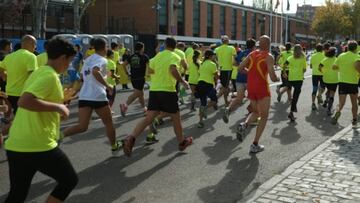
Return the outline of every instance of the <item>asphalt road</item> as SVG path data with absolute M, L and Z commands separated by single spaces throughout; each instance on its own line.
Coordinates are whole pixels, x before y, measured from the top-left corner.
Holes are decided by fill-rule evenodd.
M 315 112 L 311 112 L 311 78 L 307 78 L 304 83 L 300 97 L 296 123 L 289 123 L 287 116 L 290 106 L 285 102 L 286 95 L 280 103 L 276 101 L 275 86 L 272 87 L 272 102 L 268 124 L 260 142 L 266 146 L 265 151 L 253 156 L 249 155 L 249 148 L 255 132 L 255 128 L 250 129 L 242 144 L 237 141 L 235 135 L 236 124 L 245 117 L 246 109 L 246 104 L 232 114 L 229 124 L 224 124 L 221 118 L 223 110 L 223 99 L 220 100 L 220 110 L 215 112 L 210 109 L 208 118 L 203 129 L 197 129 L 198 116 L 196 112 L 190 112 L 187 106 L 181 106 L 184 134 L 194 136 L 194 144 L 183 153 L 177 152 L 177 143 L 169 120 L 160 128 L 159 143 L 148 146 L 144 143 L 145 135 L 138 139 L 131 159 L 122 155 L 116 158 L 111 158 L 110 148 L 105 135 L 105 130 L 101 122 L 95 118 L 91 123 L 89 130 L 85 133 L 65 139 L 61 147 L 70 158 L 79 176 L 79 183 L 66 202 L 99 202 L 103 203 L 112 202 L 165 202 L 241 202 L 250 197 L 256 188 L 276 174 L 281 173 L 284 169 L 349 124 L 351 119 L 349 104 L 347 104 L 339 121 L 339 125 L 334 126 L 330 124 L 330 117 L 326 116 L 326 111 L 321 108 Z M 131 106 L 129 110 L 130 115 L 125 118 L 119 116 L 118 103 L 126 99 L 130 92 L 120 92 L 117 96 L 117 102 L 114 106 L 114 121 L 119 139 L 131 132 L 137 122 L 143 117 L 138 104 Z M 55 186 L 54 181 L 38 173 L 33 180 L 27 202 L 42 202 Z M 0 202 L 4 201 L 9 188 L 8 169 L 3 149 L 0 149 Z M 71 109 L 72 114 L 70 119 L 63 124 L 64 127 L 76 122 L 76 102 L 74 102 Z

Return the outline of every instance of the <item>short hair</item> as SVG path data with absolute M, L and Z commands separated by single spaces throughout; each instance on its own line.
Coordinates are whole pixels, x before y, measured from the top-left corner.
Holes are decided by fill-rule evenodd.
M 93 43 L 93 44 L 95 51 L 98 51 L 106 49 L 106 41 L 104 39 L 100 38 L 96 38 Z
M 331 46 L 329 42 L 325 42 L 327 43 L 324 43 L 323 48 L 323 50 L 328 50 Z
M 107 57 L 110 57 L 114 55 L 114 52 L 110 49 L 108 49 L 107 51 L 107 55 L 106 53 Z
M 183 49 L 184 47 L 185 49 L 185 44 L 182 42 L 178 42 L 177 44 L 177 48 Z
M 112 42 L 111 45 L 111 49 L 114 49 L 119 46 L 118 43 L 114 42 Z
M 175 38 L 171 37 L 167 37 L 165 40 L 165 46 L 168 48 L 175 49 L 176 47 L 177 42 L 176 42 Z
M 140 42 L 137 42 L 135 45 L 135 51 L 141 51 L 144 47 L 145 46 L 144 43 Z
M 317 44 L 316 47 L 316 52 L 322 52 L 323 50 L 323 46 L 321 44 Z
M 200 48 L 199 44 L 195 43 L 192 45 L 192 47 L 194 50 Z
M 78 44 L 74 44 L 76 45 L 74 46 L 80 50 L 81 48 L 82 47 Z
M 348 50 L 351 51 L 355 51 L 356 50 L 358 45 L 356 41 L 349 41 L 348 46 Z
M 67 57 L 71 57 L 76 55 L 76 50 L 75 52 L 74 46 L 65 40 L 60 38 L 54 38 L 49 41 L 47 45 L 47 54 L 49 59 L 54 60 L 58 58 L 63 55 L 64 55 Z
M 292 46 L 291 45 L 290 41 L 289 43 L 288 41 L 285 45 L 285 49 L 286 51 L 290 51 Z
M 327 50 L 329 51 L 326 51 L 325 56 L 328 57 L 334 57 L 336 54 L 336 48 L 335 47 L 331 47 Z
M 250 38 L 246 41 L 246 47 L 247 49 L 251 49 L 256 46 L 256 41 L 254 39 Z
M 4 50 L 6 47 L 11 45 L 11 41 L 7 39 L 1 39 L 0 42 L 0 50 Z
M 94 46 L 95 38 L 91 38 L 89 44 L 90 46 Z

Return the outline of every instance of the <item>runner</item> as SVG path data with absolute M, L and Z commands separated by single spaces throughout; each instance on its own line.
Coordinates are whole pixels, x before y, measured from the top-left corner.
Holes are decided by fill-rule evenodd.
M 3 40 L 0 40 L 0 65 L 1 63 L 5 57 L 7 55 L 11 53 L 12 49 L 12 44 L 9 40 L 5 39 L 1 39 Z M 0 74 L 0 90 L 4 92 L 5 92 L 6 82 L 6 76 Z M 0 66 L 1 68 L 1 64 Z
M 215 54 L 212 50 L 209 50 L 205 51 L 205 56 L 204 60 L 199 69 L 199 74 L 198 83 L 196 89 L 196 94 L 195 94 L 201 101 L 201 105 L 199 111 L 199 116 L 200 120 L 198 124 L 198 128 L 203 128 L 204 126 L 203 119 L 207 117 L 207 113 L 206 112 L 208 107 L 213 107 L 217 110 L 217 100 L 216 89 L 214 88 L 215 84 L 215 83 L 219 78 L 219 76 L 216 63 L 215 62 L 216 58 Z M 207 100 L 208 96 L 210 98 L 211 102 L 207 105 Z
M 86 50 L 85 56 L 85 59 L 94 54 L 95 53 L 94 44 L 94 40 L 96 39 L 92 38 L 92 40 L 91 38 L 89 43 L 90 47 Z
M 234 61 L 234 57 L 236 56 L 236 51 L 234 47 L 229 45 L 229 40 L 228 36 L 224 35 L 221 40 L 223 44 L 219 47 L 215 49 L 215 52 L 217 57 L 221 72 L 220 73 L 221 87 L 219 95 L 223 95 L 224 96 L 225 106 L 229 106 L 228 96 L 230 91 L 229 88 L 229 83 L 231 78 L 231 74 Z
M 320 70 L 323 74 L 323 80 L 328 91 L 326 95 L 327 96 L 325 102 L 328 103 L 327 108 L 327 113 L 329 116 L 332 115 L 332 108 L 334 100 L 334 96 L 337 88 L 338 82 L 338 71 L 332 69 L 336 59 L 336 49 L 335 47 L 331 47 L 325 54 L 326 57 L 322 60 L 319 66 L 319 72 Z
M 184 52 L 185 48 L 185 44 L 181 42 L 179 42 L 174 52 L 181 58 L 179 70 L 178 70 L 182 77 L 184 77 L 186 72 L 188 72 L 188 64 L 186 60 L 186 57 Z M 184 104 L 184 99 L 183 99 L 186 95 L 186 91 L 184 87 L 180 87 L 177 83 L 177 89 L 179 96 L 179 100 L 181 104 Z M 188 81 L 188 78 L 185 78 L 186 81 Z
M 270 89 L 268 82 L 268 75 L 270 75 L 271 80 L 275 82 L 279 81 L 279 80 L 275 73 L 274 66 L 274 59 L 269 52 L 270 44 L 270 38 L 265 35 L 260 37 L 259 45 L 260 49 L 252 52 L 240 65 L 238 70 L 242 71 L 247 70 L 248 92 L 248 98 L 249 98 L 251 107 L 253 111 L 247 118 L 245 122 L 239 123 L 237 137 L 239 141 L 242 141 L 246 130 L 250 123 L 254 122 L 259 116 L 261 118 L 257 127 L 256 131 L 256 135 L 250 147 L 250 152 L 255 153 L 263 151 L 265 147 L 259 144 L 260 138 L 265 128 L 267 122 L 270 105 L 271 100 Z
M 359 56 L 356 52 L 357 45 L 356 41 L 349 41 L 348 46 L 348 51 L 340 55 L 336 60 L 333 69 L 339 71 L 339 103 L 338 108 L 335 115 L 332 120 L 332 124 L 336 124 L 338 120 L 341 115 L 341 112 L 346 102 L 346 96 L 349 95 L 351 100 L 352 108 L 352 117 L 353 115 L 352 124 L 355 128 L 357 124 L 357 117 L 358 107 L 357 103 L 358 91 L 358 79 L 359 81 L 358 75 L 360 72 L 360 64 L 359 60 L 360 60 Z
M 198 83 L 199 73 L 200 64 L 201 64 L 200 58 L 201 52 L 197 50 L 194 51 L 192 62 L 189 66 L 189 83 L 191 91 L 191 110 L 193 111 L 197 110 L 195 108 L 196 101 L 195 96 L 196 91 L 196 87 Z
M 46 40 L 43 45 L 44 49 L 44 52 L 38 55 L 37 56 L 37 62 L 39 67 L 44 66 L 47 64 L 48 57 L 47 54 L 47 46 L 48 42 Z
M 10 131 L 10 135 L 5 144 L 6 152 L 8 160 L 10 181 L 10 191 L 5 203 L 24 202 L 28 193 L 31 183 L 33 177 L 38 171 L 55 179 L 57 183 L 57 185 L 45 202 L 60 202 L 64 201 L 75 187 L 78 181 L 78 178 L 74 169 L 68 158 L 58 146 L 57 141 L 59 137 L 60 117 L 63 119 L 69 116 L 69 111 L 66 106 L 62 104 L 65 100 L 63 92 L 58 76 L 59 73 L 66 71 L 69 64 L 76 53 L 72 45 L 65 41 L 57 38 L 49 41 L 48 48 L 48 65 L 42 67 L 34 71 L 26 82 L 19 101 L 19 109 Z
M 318 67 L 319 67 L 320 62 L 325 58 L 325 56 L 323 52 L 323 47 L 321 44 L 317 44 L 316 47 L 316 52 L 311 56 L 310 63 L 310 67 L 312 70 L 312 83 L 313 87 L 312 96 L 312 110 L 316 110 L 317 108 L 315 102 L 316 94 L 318 93 L 317 97 L 318 103 L 318 104 L 322 104 L 323 102 L 322 95 L 325 90 L 325 86 L 323 80 L 322 72 L 320 72 Z
M 294 47 L 294 54 L 287 59 L 285 63 L 285 66 L 287 66 L 289 71 L 288 75 L 284 75 L 287 79 L 288 80 L 290 85 L 294 90 L 292 95 L 293 95 L 291 102 L 291 107 L 290 112 L 288 116 L 291 122 L 294 122 L 296 118 L 294 117 L 294 113 L 297 112 L 297 104 L 301 90 L 304 78 L 304 74 L 306 70 L 307 66 L 305 53 L 304 53 L 302 48 L 301 45 L 297 44 Z
M 188 88 L 188 84 L 180 75 L 177 69 L 180 64 L 180 59 L 174 52 L 176 45 L 176 40 L 173 38 L 166 38 L 165 43 L 165 50 L 157 54 L 154 59 L 152 65 L 152 71 L 150 91 L 149 96 L 148 111 L 146 116 L 135 128 L 132 133 L 123 140 L 123 148 L 124 152 L 127 156 L 131 156 L 132 150 L 136 139 L 147 126 L 151 124 L 158 113 L 161 112 L 169 113 L 172 119 L 176 136 L 179 143 L 178 148 L 181 151 L 185 150 L 188 146 L 192 144 L 192 137 L 184 137 L 182 128 L 177 95 L 175 86 L 177 81 Z
M 131 79 L 132 85 L 134 89 L 134 92 L 130 95 L 125 103 L 120 104 L 121 115 L 124 117 L 126 116 L 126 113 L 130 104 L 137 99 L 139 99 L 139 101 L 143 109 L 144 115 L 147 111 L 147 107 L 145 105 L 144 95 L 144 91 L 145 77 L 146 71 L 149 65 L 149 58 L 144 52 L 145 47 L 143 43 L 141 42 L 137 42 L 135 46 L 135 53 L 124 61 L 125 66 L 129 65 L 130 67 Z
M 278 93 L 277 101 L 280 102 L 283 93 L 287 92 L 288 96 L 288 102 L 291 102 L 291 87 L 288 81 L 288 78 L 284 77 L 284 76 L 289 74 L 289 71 L 287 67 L 285 66 L 284 65 L 286 61 L 289 57 L 293 55 L 291 43 L 286 43 L 285 46 L 285 51 L 281 52 L 280 57 L 279 55 L 278 63 L 281 69 L 281 77 L 282 83 L 281 85 L 277 87 L 277 95 Z
M 117 154 L 121 146 L 121 142 L 116 141 L 115 130 L 112 119 L 111 110 L 108 100 L 106 96 L 107 94 L 106 90 L 111 95 L 113 88 L 107 84 L 106 79 L 107 72 L 106 68 L 107 64 L 107 61 L 105 57 L 107 52 L 106 47 L 106 41 L 102 39 L 98 38 L 94 40 L 95 54 L 92 55 L 85 60 L 84 65 L 82 69 L 83 85 L 80 91 L 79 96 L 79 110 L 78 112 L 79 120 L 77 125 L 67 128 L 63 132 L 63 137 L 69 136 L 87 131 L 89 124 L 90 119 L 93 111 L 94 110 L 103 122 L 106 128 L 106 134 L 108 138 L 111 145 L 111 150 L 113 155 Z
M 223 116 L 223 121 L 228 124 L 230 113 L 233 112 L 239 106 L 241 105 L 245 96 L 245 92 L 247 88 L 247 76 L 246 72 L 240 72 L 240 70 L 238 75 L 237 80 L 240 84 L 239 85 L 239 89 L 237 93 L 237 95 L 235 99 L 231 101 L 229 107 L 226 107 Z M 256 41 L 255 40 L 250 38 L 246 42 L 246 49 L 243 51 L 239 52 L 236 58 L 236 63 L 239 64 L 243 61 L 244 61 L 247 56 L 253 51 L 255 50 Z
M 107 78 L 106 82 L 112 87 L 112 91 L 110 95 L 108 91 L 107 93 L 107 97 L 109 101 L 110 108 L 112 108 L 113 104 L 115 100 L 116 94 L 116 79 L 119 79 L 119 76 L 116 75 L 116 65 L 114 61 L 114 52 L 111 50 L 107 50 Z M 112 114 L 114 113 L 112 110 Z
M 6 92 L 8 96 L 8 100 L 10 103 L 13 110 L 13 114 L 15 115 L 18 107 L 18 101 L 21 95 L 25 82 L 33 71 L 37 69 L 38 65 L 37 64 L 37 58 L 33 53 L 36 47 L 36 38 L 30 35 L 26 35 L 22 38 L 21 45 L 21 49 L 10 54 L 6 56 L 4 60 L 2 61 L 0 69 L 7 73 L 7 79 Z

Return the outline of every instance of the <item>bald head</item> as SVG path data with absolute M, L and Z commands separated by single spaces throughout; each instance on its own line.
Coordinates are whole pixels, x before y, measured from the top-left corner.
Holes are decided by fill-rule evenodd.
M 21 44 L 21 48 L 24 49 L 29 50 L 27 51 L 33 52 L 35 51 L 36 45 L 37 42 L 35 37 L 31 35 L 25 35 L 22 37 Z
M 270 38 L 266 35 L 264 35 L 260 37 L 259 42 L 259 46 L 261 50 L 269 50 L 270 45 L 271 41 L 270 43 Z

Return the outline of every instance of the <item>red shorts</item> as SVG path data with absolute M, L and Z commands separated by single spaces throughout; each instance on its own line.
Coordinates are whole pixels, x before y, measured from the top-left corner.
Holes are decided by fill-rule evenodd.
M 269 91 L 261 91 L 263 92 L 258 91 L 256 92 L 248 91 L 248 97 L 247 95 L 248 99 L 249 99 L 253 101 L 256 101 L 261 100 L 267 97 L 270 97 L 271 96 Z

